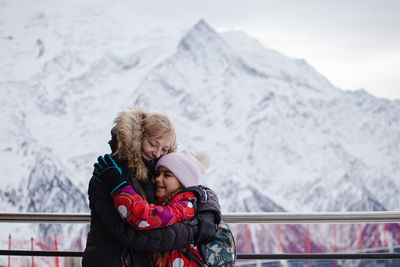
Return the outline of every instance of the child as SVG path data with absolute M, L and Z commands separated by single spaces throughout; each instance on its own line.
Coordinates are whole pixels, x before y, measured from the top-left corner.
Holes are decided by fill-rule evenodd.
M 192 191 L 184 190 L 186 188 L 199 185 L 199 179 L 204 173 L 209 163 L 209 159 L 207 154 L 201 153 L 195 156 L 191 153 L 187 151 L 168 153 L 161 157 L 156 164 L 156 168 L 158 175 L 155 179 L 157 203 L 158 205 L 150 204 L 134 191 L 130 185 L 124 182 L 117 184 L 112 192 L 112 196 L 114 200 L 114 206 L 118 211 L 124 220 L 131 224 L 138 229 L 143 230 L 165 227 L 181 221 L 185 219 L 193 219 L 195 215 L 196 197 Z M 199 266 L 198 260 L 188 259 L 180 249 L 176 249 L 161 253 L 154 253 L 154 262 L 156 266 Z M 201 259 L 197 247 L 189 245 L 185 248 Z

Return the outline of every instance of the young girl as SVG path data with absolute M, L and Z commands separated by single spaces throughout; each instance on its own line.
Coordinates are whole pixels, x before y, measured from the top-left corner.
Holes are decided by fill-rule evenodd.
M 157 203 L 158 205 L 150 204 L 134 191 L 130 185 L 121 179 L 114 179 L 114 188 L 112 191 L 112 196 L 114 200 L 114 206 L 118 211 L 124 220 L 128 222 L 138 229 L 145 230 L 169 226 L 185 219 L 193 219 L 195 215 L 196 200 L 196 196 L 190 189 L 190 187 L 199 185 L 199 180 L 208 166 L 209 160 L 207 154 L 201 153 L 195 156 L 191 153 L 187 151 L 169 153 L 161 157 L 157 163 L 156 168 L 158 175 L 155 179 Z M 162 253 L 154 253 L 153 259 L 156 266 L 199 266 L 200 255 L 196 246 L 191 245 L 187 245 L 186 249 L 191 252 L 191 255 L 196 255 L 198 260 L 188 259 L 180 249 L 175 249 Z M 99 167 L 99 173 L 110 165 L 105 162 L 113 159 L 107 154 L 104 161 L 103 167 Z M 197 194 L 202 192 L 195 191 Z

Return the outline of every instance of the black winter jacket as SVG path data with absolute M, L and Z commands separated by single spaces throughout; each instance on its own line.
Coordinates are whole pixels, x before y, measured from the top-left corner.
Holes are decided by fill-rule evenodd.
M 181 222 L 168 227 L 150 230 L 138 230 L 121 219 L 120 216 L 113 206 L 113 200 L 107 187 L 92 177 L 90 181 L 88 190 L 91 213 L 91 222 L 85 251 L 82 260 L 82 267 L 111 267 L 124 266 L 123 263 L 128 254 L 133 261 L 133 266 L 138 267 L 149 266 L 149 257 L 151 252 L 160 251 L 165 251 L 177 248 L 181 248 L 188 244 L 194 244 L 197 231 L 197 225 L 188 225 L 188 221 Z M 198 208 L 198 212 L 212 211 L 215 214 L 216 222 L 221 218 L 220 208 L 217 197 L 212 190 L 208 189 L 206 191 L 207 200 L 199 201 Z M 154 203 L 155 198 L 154 194 L 155 190 L 153 182 L 141 183 L 140 186 L 137 180 L 131 179 L 134 190 L 141 195 L 144 190 L 148 202 Z M 118 163 L 120 167 L 126 164 Z

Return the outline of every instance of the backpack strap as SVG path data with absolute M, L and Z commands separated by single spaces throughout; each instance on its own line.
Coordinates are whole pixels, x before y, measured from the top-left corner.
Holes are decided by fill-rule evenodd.
M 184 254 L 187 259 L 195 261 L 199 266 L 204 266 L 204 262 L 203 264 L 202 259 L 197 256 L 199 255 L 196 255 L 185 247 L 183 248 L 178 249 Z

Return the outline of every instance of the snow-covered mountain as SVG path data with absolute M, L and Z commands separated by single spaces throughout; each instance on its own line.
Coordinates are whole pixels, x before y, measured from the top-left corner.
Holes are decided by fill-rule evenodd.
M 203 182 L 214 188 L 219 195 L 224 212 L 247 211 L 320 211 L 397 210 L 400 205 L 400 102 L 377 98 L 364 91 L 345 91 L 333 85 L 304 60 L 289 58 L 265 47 L 243 32 L 218 32 L 204 20 L 177 30 L 164 23 L 137 14 L 119 1 L 104 0 L 68 1 L 12 1 L 0 0 L 0 123 L 1 176 L 0 205 L 2 211 L 63 212 L 88 212 L 86 192 L 93 165 L 98 155 L 110 152 L 107 143 L 113 120 L 119 112 L 136 105 L 167 114 L 176 126 L 180 148 L 209 151 L 212 163 Z

